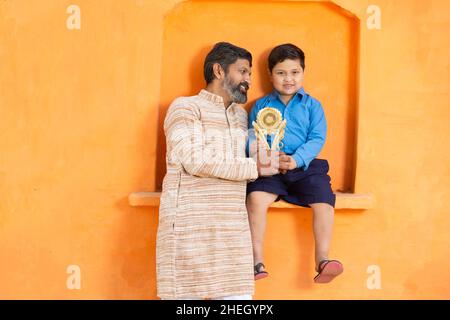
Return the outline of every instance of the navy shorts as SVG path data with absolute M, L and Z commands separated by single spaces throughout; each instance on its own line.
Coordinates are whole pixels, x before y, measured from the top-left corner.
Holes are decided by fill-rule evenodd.
M 328 161 L 321 159 L 313 159 L 306 171 L 299 168 L 290 170 L 285 174 L 279 174 L 267 177 L 261 177 L 247 185 L 247 195 L 254 191 L 262 191 L 278 195 L 277 202 L 281 199 L 290 203 L 309 208 L 309 204 L 320 203 L 327 203 L 334 207 L 335 203 L 336 197 L 331 188 L 330 178 L 328 174 L 329 168 Z

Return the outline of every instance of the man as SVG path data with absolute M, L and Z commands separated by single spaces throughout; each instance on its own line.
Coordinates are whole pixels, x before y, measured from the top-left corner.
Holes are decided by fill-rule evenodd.
M 252 56 L 248 51 L 228 43 L 221 42 L 216 44 L 206 57 L 204 65 L 204 75 L 207 85 L 197 96 L 177 98 L 169 108 L 164 124 L 167 146 L 167 172 L 163 182 L 163 189 L 160 206 L 157 242 L 157 282 L 158 296 L 163 299 L 250 299 L 254 291 L 254 280 L 251 238 L 245 202 L 247 181 L 256 179 L 262 172 L 266 175 L 278 173 L 276 161 L 265 167 L 250 158 L 246 158 L 247 113 L 239 104 L 247 103 L 247 91 L 251 83 Z

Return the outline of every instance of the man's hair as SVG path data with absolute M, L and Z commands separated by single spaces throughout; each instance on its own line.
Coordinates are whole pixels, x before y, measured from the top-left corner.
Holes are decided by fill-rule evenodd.
M 287 44 L 283 44 L 276 47 L 272 50 L 269 56 L 268 61 L 268 65 L 271 73 L 275 65 L 288 59 L 295 60 L 299 60 L 302 68 L 305 69 L 305 56 L 303 51 L 295 45 L 289 43 Z
M 230 43 L 224 42 L 218 42 L 208 54 L 205 59 L 204 66 L 204 77 L 207 84 L 211 83 L 215 78 L 213 70 L 213 65 L 218 62 L 227 74 L 229 65 L 233 64 L 239 59 L 245 59 L 249 61 L 250 66 L 252 66 L 252 56 L 250 52 L 245 49 L 236 46 Z

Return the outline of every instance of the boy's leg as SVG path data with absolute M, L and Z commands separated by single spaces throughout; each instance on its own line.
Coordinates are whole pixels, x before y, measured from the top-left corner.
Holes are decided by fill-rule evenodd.
M 319 263 L 324 260 L 328 260 L 329 250 L 332 236 L 332 232 L 334 220 L 334 208 L 330 204 L 326 203 L 315 203 L 310 205 L 313 210 L 313 229 L 315 241 L 315 259 L 316 271 L 319 271 Z
M 321 159 L 314 159 L 310 164 L 306 171 L 300 170 L 292 170 L 286 174 L 286 178 L 293 182 L 289 186 L 289 194 L 282 197 L 285 201 L 313 209 L 313 228 L 315 243 L 315 263 L 318 274 L 313 281 L 317 283 L 326 283 L 332 280 L 336 276 L 343 272 L 342 264 L 338 261 L 334 260 L 328 260 L 328 255 L 332 236 L 332 232 L 334 220 L 334 207 L 336 198 L 331 188 L 331 179 L 328 174 L 329 168 L 328 161 Z
M 253 251 L 254 263 L 255 265 L 263 261 L 263 247 L 264 237 L 266 226 L 266 219 L 267 211 L 270 205 L 277 199 L 278 195 L 271 193 L 260 191 L 255 191 L 250 193 L 247 197 L 247 207 L 251 232 L 253 247 Z

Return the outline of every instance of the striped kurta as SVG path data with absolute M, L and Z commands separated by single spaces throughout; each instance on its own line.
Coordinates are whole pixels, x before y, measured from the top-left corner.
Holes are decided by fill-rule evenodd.
M 254 287 L 252 245 L 247 212 L 245 204 L 247 180 L 256 179 L 258 175 L 255 160 L 246 157 L 245 150 L 247 131 L 247 113 L 241 106 L 234 104 L 225 109 L 222 98 L 203 89 L 197 96 L 177 98 L 170 106 L 164 123 L 167 146 L 167 172 L 164 178 L 159 214 L 159 221 L 156 251 L 158 297 L 165 299 L 189 297 L 215 298 L 233 295 L 254 294 Z

